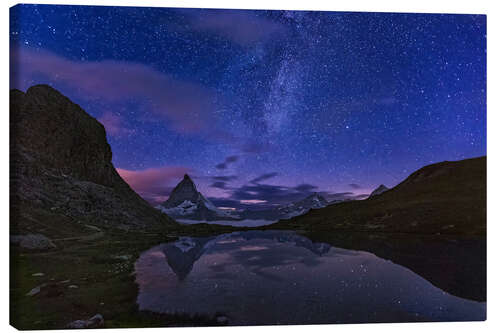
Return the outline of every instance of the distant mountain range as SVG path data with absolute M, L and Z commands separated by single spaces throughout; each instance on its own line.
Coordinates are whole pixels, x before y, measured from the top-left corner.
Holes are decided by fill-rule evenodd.
M 314 193 L 299 201 L 278 208 L 278 210 L 282 219 L 287 219 L 307 213 L 310 209 L 317 209 L 325 207 L 329 204 L 327 200 L 323 197 L 317 193 Z
M 481 157 L 452 162 L 446 161 L 426 166 L 414 172 L 405 180 L 390 190 L 382 185 L 374 191 L 368 199 L 364 200 L 343 202 L 316 210 L 312 210 L 305 214 L 291 219 L 273 224 L 272 228 L 308 230 L 312 232 L 320 232 L 340 230 L 348 231 L 393 232 L 427 234 L 486 235 L 486 157 Z
M 182 180 L 176 186 L 170 194 L 169 199 L 155 207 L 172 218 L 177 219 L 204 221 L 218 221 L 230 220 L 234 221 L 243 220 L 263 220 L 276 221 L 282 219 L 287 219 L 307 213 L 310 209 L 316 209 L 325 207 L 329 204 L 327 200 L 316 192 L 299 201 L 267 210 L 225 210 L 217 208 L 211 201 L 207 199 L 197 190 L 196 186 L 187 173 Z

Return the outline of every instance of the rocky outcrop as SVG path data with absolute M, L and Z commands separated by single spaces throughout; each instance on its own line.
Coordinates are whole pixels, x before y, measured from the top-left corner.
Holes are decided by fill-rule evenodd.
M 19 247 L 29 250 L 47 250 L 52 249 L 57 247 L 50 239 L 45 236 L 41 234 L 28 234 L 26 235 L 14 235 L 10 236 L 10 244 L 21 246 Z
M 282 219 L 287 219 L 307 213 L 310 209 L 316 209 L 326 207 L 329 203 L 322 196 L 317 193 L 314 193 L 301 200 L 282 207 L 278 208 L 279 216 Z
M 369 197 L 372 197 L 383 193 L 389 190 L 385 185 L 382 184 L 379 186 L 372 192 L 371 193 Z
M 53 220 L 62 219 L 66 222 L 83 224 L 88 223 L 125 229 L 144 229 L 152 226 L 159 227 L 172 221 L 161 214 L 136 194 L 118 174 L 111 161 L 112 154 L 103 125 L 56 90 L 47 85 L 37 85 L 28 89 L 26 93 L 18 90 L 10 90 L 10 121 L 11 141 L 10 145 L 11 169 L 10 177 L 11 193 L 11 233 L 21 233 L 41 229 L 47 229 L 56 232 Z M 40 215 L 45 215 L 42 222 Z
M 67 328 L 72 329 L 85 329 L 96 328 L 100 328 L 104 326 L 104 319 L 102 315 L 100 314 L 96 314 L 96 315 L 86 320 L 78 320 L 74 321 L 67 325 Z

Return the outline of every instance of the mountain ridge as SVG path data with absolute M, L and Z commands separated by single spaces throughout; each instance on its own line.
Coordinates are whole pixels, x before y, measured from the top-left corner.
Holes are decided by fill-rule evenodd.
M 284 220 L 267 227 L 272 228 L 285 228 L 311 230 L 330 230 L 415 233 L 426 234 L 441 234 L 486 235 L 486 156 L 480 157 L 450 162 L 446 161 L 425 166 L 414 172 L 394 188 L 364 200 L 343 202 L 308 212 L 304 215 L 288 220 Z
M 390 189 L 383 184 L 381 184 L 374 190 L 370 193 L 369 197 L 372 197 L 383 193 Z
M 97 225 L 101 227 L 117 227 L 123 229 L 134 229 L 161 228 L 173 222 L 158 212 L 143 199 L 121 178 L 111 162 L 112 152 L 107 140 L 104 126 L 65 96 L 48 85 L 36 85 L 29 88 L 25 93 L 19 90 L 10 90 L 10 173 L 11 223 L 12 233 L 48 232 L 57 236 L 67 235 L 84 229 L 85 224 Z

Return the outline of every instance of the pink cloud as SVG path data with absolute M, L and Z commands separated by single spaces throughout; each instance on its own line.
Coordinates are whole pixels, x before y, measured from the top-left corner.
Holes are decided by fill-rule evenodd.
M 11 62 L 11 87 L 25 90 L 34 83 L 50 83 L 76 90 L 80 95 L 102 100 L 111 103 L 119 103 L 133 99 L 143 101 L 147 106 L 148 111 L 154 115 L 162 117 L 171 125 L 173 129 L 183 133 L 193 133 L 206 129 L 207 124 L 213 123 L 214 117 L 214 108 L 212 102 L 214 98 L 213 92 L 207 88 L 195 83 L 175 79 L 170 75 L 163 73 L 143 64 L 123 61 L 75 61 L 64 58 L 48 51 L 22 47 L 16 47 L 11 50 L 10 58 Z
M 98 119 L 99 122 L 104 125 L 107 134 L 117 137 L 121 137 L 121 136 L 133 134 L 135 131 L 126 127 L 124 123 L 123 118 L 111 112 L 107 111 L 100 117 Z
M 130 170 L 117 168 L 117 171 L 124 180 L 140 195 L 146 200 L 153 204 L 157 204 L 167 200 L 172 189 L 178 182 L 182 180 L 184 174 L 188 173 L 191 169 L 181 166 L 164 166 L 166 167 L 154 168 L 150 168 L 142 170 Z

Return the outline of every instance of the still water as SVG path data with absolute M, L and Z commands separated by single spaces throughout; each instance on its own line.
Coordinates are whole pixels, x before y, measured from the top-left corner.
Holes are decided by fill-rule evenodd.
M 456 297 L 441 290 L 408 269 L 367 252 L 347 250 L 333 247 L 325 243 L 315 243 L 307 238 L 293 232 L 281 231 L 248 231 L 203 238 L 184 237 L 175 242 L 158 245 L 143 253 L 136 263 L 136 278 L 140 288 L 137 302 L 141 310 L 147 310 L 164 313 L 182 313 L 212 315 L 224 315 L 231 325 L 340 323 L 427 321 L 484 320 L 486 315 L 486 304 Z

